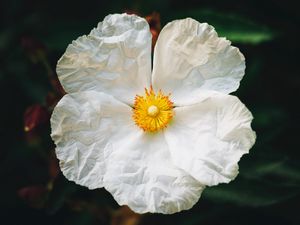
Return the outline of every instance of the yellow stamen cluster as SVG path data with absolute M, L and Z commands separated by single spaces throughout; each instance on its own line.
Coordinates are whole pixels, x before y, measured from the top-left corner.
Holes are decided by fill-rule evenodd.
M 173 103 L 169 100 L 169 95 L 164 95 L 160 90 L 156 95 L 151 87 L 149 91 L 145 88 L 145 96 L 136 95 L 133 110 L 133 118 L 137 126 L 141 127 L 145 131 L 154 132 L 165 128 L 172 118 L 173 116 Z

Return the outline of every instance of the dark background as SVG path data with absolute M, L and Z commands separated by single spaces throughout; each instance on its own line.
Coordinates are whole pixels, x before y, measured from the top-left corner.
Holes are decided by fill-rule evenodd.
M 70 1 L 13 0 L 0 2 L 1 31 L 0 36 L 0 137 L 0 225 L 36 224 L 44 225 L 127 224 L 185 225 L 212 224 L 249 225 L 272 224 L 289 225 L 300 224 L 299 207 L 300 202 L 299 125 L 300 84 L 299 63 L 299 9 L 296 1 L 262 0 L 235 1 L 231 0 L 221 1 L 161 0 L 137 1 Z M 192 17 L 201 22 L 207 22 L 215 27 L 220 36 L 225 36 L 237 46 L 245 56 L 247 65 L 246 74 L 236 95 L 242 100 L 254 115 L 253 127 L 257 134 L 257 141 L 250 154 L 243 157 L 240 163 L 240 174 L 234 182 L 206 189 L 198 203 L 191 210 L 171 215 L 148 214 L 143 216 L 135 215 L 117 205 L 109 193 L 102 189 L 91 191 L 67 181 L 58 171 L 51 140 L 48 119 L 51 109 L 61 94 L 59 88 L 55 82 L 55 64 L 71 41 L 88 32 L 109 13 L 119 13 L 128 10 L 134 11 L 143 17 L 155 11 L 160 13 L 162 26 L 174 19 Z M 24 132 L 24 123 L 32 126 L 29 131 Z M 24 116 L 26 109 L 28 113 Z

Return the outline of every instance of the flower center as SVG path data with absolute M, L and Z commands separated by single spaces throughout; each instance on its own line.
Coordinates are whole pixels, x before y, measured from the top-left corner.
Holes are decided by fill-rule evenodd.
M 143 96 L 136 95 L 133 110 L 133 119 L 137 125 L 145 131 L 154 132 L 162 129 L 166 127 L 172 118 L 173 116 L 173 104 L 170 100 L 168 95 L 164 95 L 160 90 L 156 95 L 151 87 L 149 91 L 145 88 L 145 95 Z
M 154 117 L 156 117 L 159 112 L 159 110 L 157 106 L 153 105 L 151 105 L 148 109 L 147 111 L 149 116 Z

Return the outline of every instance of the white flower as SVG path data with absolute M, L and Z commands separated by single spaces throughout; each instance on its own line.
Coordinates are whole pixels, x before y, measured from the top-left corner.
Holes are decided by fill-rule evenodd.
M 247 153 L 255 141 L 255 134 L 251 128 L 252 115 L 238 98 L 227 94 L 236 90 L 244 74 L 245 64 L 243 55 L 224 38 L 219 38 L 213 27 L 205 23 L 200 23 L 190 18 L 171 22 L 164 27 L 159 36 L 154 52 L 153 70 L 151 73 L 151 35 L 148 24 L 144 19 L 134 15 L 114 14 L 106 17 L 89 35 L 80 37 L 69 46 L 57 65 L 57 72 L 61 83 L 67 93 L 56 106 L 51 119 L 52 137 L 56 145 L 56 153 L 59 160 L 61 169 L 66 178 L 91 189 L 105 187 L 120 205 L 127 205 L 137 213 L 154 212 L 170 214 L 191 208 L 198 200 L 205 186 L 210 186 L 229 182 L 238 175 L 238 162 L 243 154 Z

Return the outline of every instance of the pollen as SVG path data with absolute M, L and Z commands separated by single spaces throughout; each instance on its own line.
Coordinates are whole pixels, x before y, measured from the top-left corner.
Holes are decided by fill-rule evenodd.
M 173 102 L 169 100 L 170 95 L 164 95 L 161 90 L 156 94 L 154 93 L 152 86 L 149 90 L 145 88 L 145 96 L 136 95 L 134 104 L 133 109 L 133 119 L 138 126 L 145 131 L 151 132 L 155 132 L 167 127 L 173 116 L 174 115 L 173 110 Z

